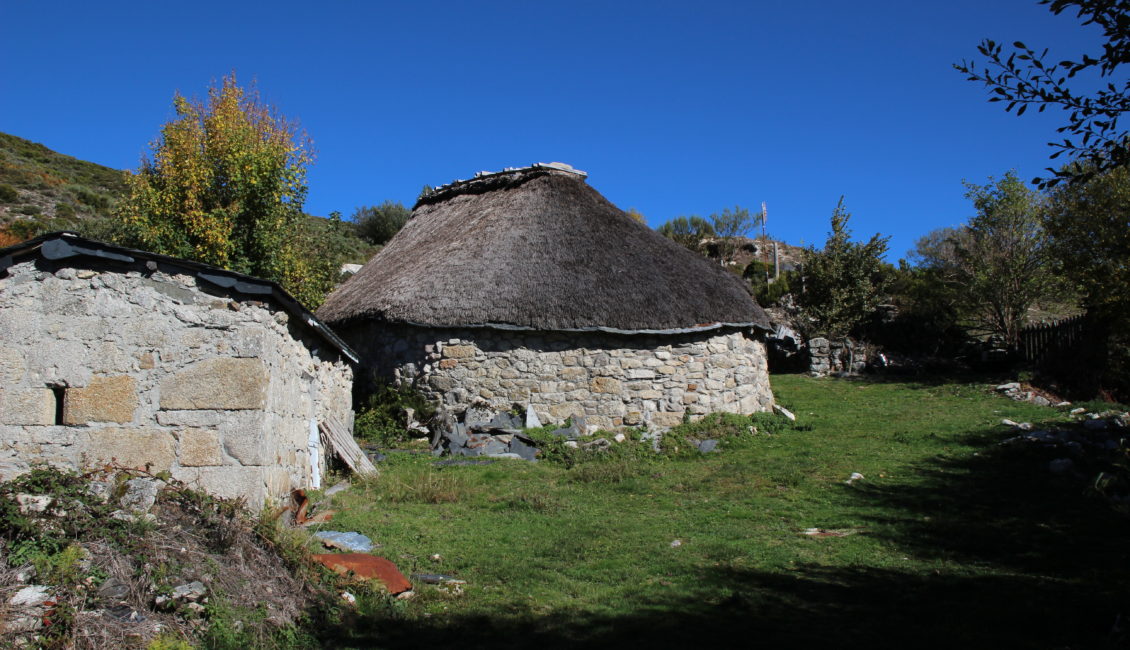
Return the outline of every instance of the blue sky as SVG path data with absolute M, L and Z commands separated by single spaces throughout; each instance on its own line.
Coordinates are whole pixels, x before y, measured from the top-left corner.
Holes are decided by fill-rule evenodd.
M 589 172 L 589 183 L 619 207 L 641 210 L 653 227 L 679 214 L 708 214 L 736 204 L 754 209 L 767 202 L 770 233 L 793 244 L 823 244 L 836 200 L 844 194 L 855 236 L 890 235 L 892 262 L 930 229 L 959 224 L 972 214 L 961 181 L 983 182 L 1012 168 L 1029 180 L 1049 165 L 1047 143 L 1065 117 L 1057 111 L 1016 117 L 985 101 L 986 91 L 951 68 L 986 37 L 1049 47 L 1054 60 L 1097 52 L 1100 33 L 1069 15 L 1055 16 L 1032 0 L 666 2 L 509 2 L 149 2 L 5 0 L 0 6 L 0 130 L 42 143 L 57 151 L 117 168 L 134 168 L 163 123 L 172 117 L 172 93 L 202 96 L 210 83 L 234 69 L 243 83 L 256 80 L 262 97 L 307 130 L 319 153 L 309 176 L 308 212 L 323 215 L 393 198 L 411 206 L 420 188 L 510 166 L 561 160 Z

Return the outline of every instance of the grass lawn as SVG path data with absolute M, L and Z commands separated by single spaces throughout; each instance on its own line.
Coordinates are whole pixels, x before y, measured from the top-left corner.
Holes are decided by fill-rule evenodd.
M 335 496 L 333 529 L 366 533 L 405 572 L 446 573 L 467 581 L 459 596 L 423 585 L 411 602 L 363 598 L 357 617 L 325 630 L 325 644 L 334 647 L 593 647 L 910 647 L 1076 648 L 1115 647 L 1127 642 L 1130 606 L 1130 521 L 1087 493 L 1084 479 L 1048 473 L 1049 452 L 997 445 L 1010 434 L 1000 418 L 1041 422 L 1063 417 L 1056 410 L 1003 400 L 983 384 L 835 380 L 786 375 L 772 377 L 777 400 L 798 415 L 797 427 L 727 440 L 721 453 L 664 458 L 648 454 L 572 463 L 504 461 L 478 466 L 435 467 L 428 455 L 393 454 L 379 478 Z M 812 537 L 802 533 L 810 527 L 854 533 L 843 537 Z M 854 471 L 866 478 L 845 484 Z

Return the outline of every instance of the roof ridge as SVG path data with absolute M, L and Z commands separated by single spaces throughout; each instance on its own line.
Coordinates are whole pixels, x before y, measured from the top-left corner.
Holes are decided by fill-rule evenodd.
M 416 203 L 431 202 L 456 194 L 460 191 L 491 182 L 506 176 L 515 176 L 537 172 L 546 173 L 560 172 L 577 176 L 583 179 L 588 177 L 588 172 L 576 169 L 570 164 L 559 162 L 553 162 L 545 163 L 539 162 L 523 167 L 507 167 L 500 171 L 478 171 L 471 179 L 457 179 L 446 184 L 438 186 L 422 197 Z

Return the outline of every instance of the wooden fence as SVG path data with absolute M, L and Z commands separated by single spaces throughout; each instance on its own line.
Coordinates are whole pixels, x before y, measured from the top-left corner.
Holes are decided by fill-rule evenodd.
M 1082 340 L 1085 335 L 1086 325 L 1086 313 L 1049 323 L 1029 325 L 1020 331 L 1019 338 L 1018 351 L 1025 361 L 1034 362 L 1041 360 L 1046 354 L 1053 351 L 1071 348 Z

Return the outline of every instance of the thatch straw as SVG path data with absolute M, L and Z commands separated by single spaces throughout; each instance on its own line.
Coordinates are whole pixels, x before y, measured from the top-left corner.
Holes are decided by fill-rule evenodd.
M 540 166 L 505 172 L 446 187 L 420 200 L 408 224 L 360 271 L 331 295 L 316 314 L 331 325 L 364 319 L 440 327 L 478 326 L 548 330 L 667 331 L 724 325 L 768 327 L 768 318 L 734 275 L 633 220 L 586 184 L 581 175 Z

